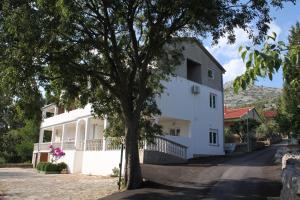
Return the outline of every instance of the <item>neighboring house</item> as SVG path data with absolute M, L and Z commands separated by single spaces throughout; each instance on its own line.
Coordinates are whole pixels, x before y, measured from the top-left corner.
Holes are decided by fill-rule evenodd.
M 263 112 L 263 115 L 266 121 L 274 120 L 277 116 L 278 114 L 279 113 L 275 110 L 271 110 Z
M 251 107 L 235 108 L 229 108 L 225 107 L 224 110 L 224 126 L 227 127 L 231 126 L 235 122 L 241 121 L 245 121 L 248 119 L 257 120 L 255 121 L 262 122 L 262 120 L 260 116 L 256 110 L 255 107 Z
M 165 137 L 155 137 L 155 144 L 145 144 L 140 153 L 140 160 L 144 163 L 156 163 L 179 162 L 186 159 L 202 155 L 224 155 L 224 139 L 223 132 L 224 128 L 223 91 L 223 74 L 225 70 L 203 46 L 196 39 L 190 38 L 186 38 L 182 40 L 184 60 L 175 70 L 175 76 L 170 78 L 168 82 L 162 81 L 165 88 L 165 92 L 156 98 L 158 106 L 162 114 L 155 121 L 162 126 Z M 41 124 L 40 138 L 38 143 L 34 145 L 33 160 L 34 165 L 39 162 L 48 160 L 49 145 L 51 144 L 55 147 L 61 147 L 67 154 L 60 160 L 68 163 L 70 173 L 77 173 L 107 175 L 112 173 L 112 168 L 118 167 L 120 159 L 120 147 L 112 144 L 110 138 L 105 138 L 103 132 L 106 127 L 109 126 L 109 122 L 105 119 L 94 118 L 91 112 L 91 105 L 89 104 L 82 109 L 76 109 L 68 112 L 54 105 L 48 105 L 43 108 L 43 116 L 46 116 Z

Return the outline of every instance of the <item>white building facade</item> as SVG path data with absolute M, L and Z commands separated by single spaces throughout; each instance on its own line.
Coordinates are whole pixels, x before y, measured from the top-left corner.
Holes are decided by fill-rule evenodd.
M 188 38 L 182 41 L 184 59 L 181 65 L 176 68 L 174 75 L 168 82 L 162 82 L 165 87 L 164 93 L 156 99 L 162 114 L 156 121 L 163 126 L 164 136 L 155 138 L 155 144 L 146 144 L 141 148 L 140 155 L 141 162 L 148 163 L 156 163 L 179 162 L 194 157 L 208 155 L 224 155 L 224 136 L 223 83 L 222 76 L 225 71 L 222 67 L 197 40 Z M 60 161 L 66 162 L 69 168 L 69 173 L 77 173 L 101 175 L 108 175 L 112 173 L 112 169 L 119 166 L 120 158 L 120 149 L 119 145 L 114 145 L 109 138 L 105 138 L 103 132 L 109 124 L 106 119 L 95 118 L 91 112 L 91 105 L 89 104 L 82 109 L 76 109 L 68 112 L 54 105 L 44 106 L 43 111 L 44 119 L 41 126 L 39 143 L 35 144 L 33 155 L 33 164 L 49 160 L 49 145 L 51 144 L 55 147 L 61 147 L 66 154 Z

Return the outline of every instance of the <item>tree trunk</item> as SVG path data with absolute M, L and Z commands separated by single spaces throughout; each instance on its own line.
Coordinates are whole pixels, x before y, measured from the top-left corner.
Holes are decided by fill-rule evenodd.
M 141 187 L 142 183 L 142 177 L 139 159 L 138 138 L 138 120 L 136 119 L 129 119 L 127 120 L 126 121 L 126 125 L 125 146 L 125 156 L 126 160 L 125 167 L 125 179 L 126 189 L 135 189 Z

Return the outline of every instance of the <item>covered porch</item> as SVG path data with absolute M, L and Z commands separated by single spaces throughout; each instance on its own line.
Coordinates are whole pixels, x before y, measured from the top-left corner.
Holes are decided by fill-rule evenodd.
M 55 148 L 59 147 L 64 150 L 74 150 L 81 151 L 98 150 L 102 150 L 105 143 L 104 138 L 104 130 L 108 124 L 106 119 L 103 120 L 98 118 L 91 117 L 89 118 L 85 118 L 74 121 L 67 123 L 55 125 L 48 127 L 42 127 L 40 131 L 39 139 L 39 143 L 34 144 L 34 153 L 39 152 L 49 152 L 49 146 L 51 145 Z

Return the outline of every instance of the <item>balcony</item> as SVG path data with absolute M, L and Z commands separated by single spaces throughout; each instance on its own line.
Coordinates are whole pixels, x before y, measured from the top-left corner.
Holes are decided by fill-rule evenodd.
M 86 117 L 91 116 L 91 105 L 89 104 L 82 108 L 77 109 L 67 112 L 66 112 L 49 117 L 44 119 L 41 124 L 41 128 L 43 128 L 50 127 L 55 125 L 67 123 L 69 122 L 78 120 L 78 119 Z
M 50 150 L 50 145 L 52 145 L 54 149 L 55 148 L 63 148 L 65 150 L 75 150 L 75 143 L 73 142 L 69 142 L 67 141 L 63 143 L 63 146 L 61 142 L 56 142 L 50 143 L 52 142 L 39 143 L 35 143 L 34 146 L 34 152 L 38 152 L 40 151 L 45 152 L 49 152 Z M 76 149 L 80 150 L 83 145 L 79 145 L 79 148 Z

